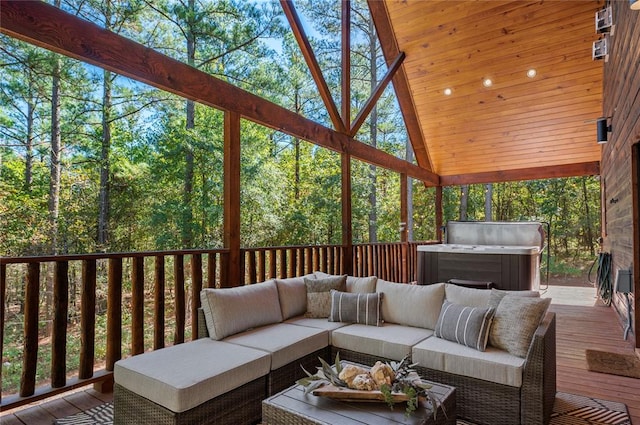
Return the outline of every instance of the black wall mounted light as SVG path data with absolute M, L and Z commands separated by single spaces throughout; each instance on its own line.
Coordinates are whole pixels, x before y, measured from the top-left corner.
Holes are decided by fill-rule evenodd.
M 608 132 L 612 132 L 612 126 L 607 124 L 607 117 L 601 117 L 596 120 L 597 128 L 597 144 L 604 144 L 608 142 Z

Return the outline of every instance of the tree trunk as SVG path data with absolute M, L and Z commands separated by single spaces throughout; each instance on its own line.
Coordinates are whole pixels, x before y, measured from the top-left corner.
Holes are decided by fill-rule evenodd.
M 112 75 L 110 71 L 104 70 L 103 75 L 102 123 L 102 143 L 100 161 L 100 177 L 98 217 L 98 229 L 97 242 L 100 248 L 106 249 L 109 238 L 109 228 L 110 190 L 110 157 L 111 135 L 112 84 Z M 111 26 L 111 0 L 106 0 L 104 8 L 105 29 L 109 30 Z
M 34 132 L 33 128 L 34 124 L 35 106 L 33 102 L 32 85 L 32 81 L 29 81 L 27 112 L 27 131 L 25 143 L 25 151 L 26 149 L 25 159 L 24 188 L 27 193 L 31 192 L 33 181 L 32 171 L 33 165 L 33 144 Z
M 485 221 L 492 221 L 492 203 L 493 187 L 491 183 L 485 185 L 485 204 L 484 208 L 485 214 Z
M 295 175 L 294 185 L 294 196 L 295 200 L 299 200 L 300 196 L 300 138 L 294 138 L 295 160 L 295 169 L 294 171 Z M 296 88 L 294 99 L 294 104 L 295 112 L 299 114 L 301 113 L 300 99 L 298 89 Z
M 183 248 L 191 248 L 193 244 L 193 233 L 192 229 L 193 213 L 192 203 L 193 191 L 194 167 L 194 154 L 192 137 L 195 126 L 195 102 L 187 99 L 186 106 L 186 125 L 185 156 L 185 167 L 183 191 L 183 200 L 182 233 L 182 242 Z M 186 37 L 187 37 L 187 63 L 191 66 L 195 66 L 195 38 L 193 17 L 195 13 L 195 0 L 189 0 L 188 7 L 190 14 L 188 21 Z
M 461 193 L 460 197 L 460 201 L 459 218 L 462 221 L 466 221 L 467 219 L 468 200 L 469 190 L 469 186 L 467 185 L 461 185 L 460 188 Z
M 102 112 L 102 142 L 100 162 L 100 177 L 99 200 L 98 235 L 97 242 L 101 248 L 105 249 L 109 239 L 109 227 L 108 223 L 109 219 L 110 197 L 110 162 L 111 128 L 112 89 L 111 78 L 112 76 L 110 71 L 105 70 L 103 73 L 103 89 Z
M 373 243 L 377 242 L 377 197 L 376 193 L 377 185 L 377 170 L 375 165 L 369 165 L 370 175 L 370 186 L 369 201 L 370 205 L 369 218 L 369 242 Z M 376 48 L 375 30 L 372 18 L 369 22 L 369 38 L 370 60 L 370 83 L 371 93 L 375 90 L 377 83 Z M 371 146 L 377 148 L 377 107 L 374 106 L 371 111 L 369 129 Z
M 50 253 L 54 255 L 58 255 L 58 230 L 59 208 L 60 185 L 61 171 L 61 157 L 62 151 L 61 142 L 60 119 L 60 61 L 58 56 L 54 53 L 52 72 L 51 118 L 51 138 L 50 171 L 49 210 L 49 219 L 51 248 Z M 59 1 L 55 3 L 59 5 Z
M 582 177 L 582 185 L 584 201 L 585 209 L 586 227 L 585 231 L 587 246 L 589 249 L 591 256 L 594 257 L 595 255 L 595 247 L 594 247 L 592 223 L 591 221 L 589 203 L 588 192 L 586 184 L 586 177 Z

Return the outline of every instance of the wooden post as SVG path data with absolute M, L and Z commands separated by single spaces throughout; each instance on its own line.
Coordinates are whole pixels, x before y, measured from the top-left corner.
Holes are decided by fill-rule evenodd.
M 239 286 L 244 270 L 240 270 L 241 265 L 240 252 L 240 204 L 241 200 L 240 187 L 240 162 L 241 156 L 240 115 L 235 112 L 225 111 L 224 118 L 224 218 L 224 247 L 229 250 L 226 280 L 221 281 L 221 287 Z
M 352 222 L 352 206 L 351 197 L 352 193 L 351 178 L 351 155 L 342 153 L 341 156 L 341 181 L 342 185 L 341 189 L 342 207 L 342 236 L 343 256 L 342 261 L 344 274 L 353 275 L 353 245 Z
M 131 298 L 132 310 L 132 332 L 131 337 L 132 351 L 132 355 L 140 354 L 144 352 L 144 265 L 144 257 L 133 257 L 132 272 L 131 280 L 132 286 L 132 294 Z
M 66 385 L 66 350 L 67 328 L 68 306 L 68 261 L 56 261 L 55 266 L 53 288 L 53 295 L 54 311 L 53 324 L 51 368 L 51 388 L 57 388 L 62 387 Z
M 81 379 L 87 379 L 92 377 L 93 373 L 95 354 L 95 318 L 96 296 L 96 259 L 82 260 L 82 284 L 81 307 L 81 339 L 80 362 L 78 376 Z

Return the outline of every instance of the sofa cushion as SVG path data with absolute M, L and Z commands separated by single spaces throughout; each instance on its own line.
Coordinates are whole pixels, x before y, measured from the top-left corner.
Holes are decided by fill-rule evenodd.
M 486 351 L 482 352 L 469 347 L 439 338 L 434 336 L 423 341 L 414 346 L 412 350 L 412 362 L 417 363 L 421 366 L 427 368 L 511 386 L 516 387 L 522 387 L 522 373 L 524 368 L 525 360 L 493 347 L 487 347 Z
M 209 400 L 241 386 L 269 373 L 271 360 L 270 355 L 266 352 L 206 338 L 193 341 L 149 352 L 121 360 L 114 364 L 114 378 L 116 383 L 141 396 L 174 412 L 184 412 Z
M 384 294 L 380 293 L 363 294 L 359 293 L 350 293 L 331 290 L 331 310 L 328 320 L 332 322 L 339 322 L 356 323 L 374 326 L 380 326 L 382 323 L 381 310 L 382 299 Z
M 457 304 L 475 307 L 487 307 L 492 292 L 485 289 L 470 288 L 447 283 L 445 286 L 445 298 L 449 301 Z
M 261 283 L 231 288 L 209 288 L 201 290 L 201 301 L 209 334 L 212 339 L 220 340 L 230 335 L 256 327 L 283 321 L 279 302 L 277 285 L 273 280 Z
M 304 278 L 314 278 L 313 273 L 302 277 L 298 277 L 282 279 L 275 279 L 278 291 L 278 294 L 283 321 L 293 317 L 303 315 L 307 309 L 307 293 Z
M 316 351 L 327 347 L 329 343 L 328 331 L 321 329 L 282 323 L 278 323 L 254 329 L 228 337 L 223 341 L 265 351 L 271 354 L 271 370 L 277 369 Z
M 474 307 L 457 304 L 445 300 L 443 304 L 439 318 L 435 328 L 435 336 L 470 347 L 480 351 L 485 351 L 488 340 L 491 324 L 495 310 L 489 307 Z
M 319 329 L 325 329 L 328 333 L 329 341 L 329 345 L 332 345 L 332 331 L 348 325 L 350 323 L 336 322 L 331 322 L 326 319 L 322 318 L 309 318 L 302 316 L 296 316 L 285 321 L 284 323 L 300 326 L 304 326 Z
M 331 299 L 330 292 L 332 289 L 340 291 L 346 291 L 346 275 L 340 276 L 332 276 L 318 279 L 314 279 L 305 277 L 304 280 L 306 286 L 307 298 L 307 310 L 304 316 L 314 318 L 328 318 L 331 310 Z
M 376 291 L 384 293 L 384 301 L 382 305 L 382 318 L 386 322 L 429 329 L 434 329 L 438 319 L 444 298 L 445 293 L 444 284 L 440 283 L 429 285 L 413 285 L 389 282 L 378 278 Z
M 425 339 L 433 335 L 433 331 L 428 329 L 400 325 L 385 323 L 379 327 L 368 326 L 359 324 L 354 324 L 334 330 L 331 337 L 333 347 L 362 353 L 394 360 L 402 360 L 405 356 L 410 355 L 412 346 Z
M 497 306 L 489 337 L 490 344 L 495 347 L 505 350 L 512 354 L 523 358 L 526 357 L 533 336 L 551 302 L 551 298 L 536 298 L 519 296 L 512 294 L 505 295 Z
M 346 292 L 359 293 L 372 293 L 376 291 L 377 276 L 359 277 L 347 276 L 346 287 Z M 316 278 L 335 277 L 339 275 L 334 275 L 328 274 L 324 272 L 319 271 L 315 271 L 314 274 Z
M 536 298 L 540 298 L 540 292 L 532 290 L 512 291 L 500 290 L 492 288 L 490 292 L 489 302 L 488 300 L 487 306 L 491 307 L 496 308 L 502 299 L 507 295 L 511 295 L 523 297 Z

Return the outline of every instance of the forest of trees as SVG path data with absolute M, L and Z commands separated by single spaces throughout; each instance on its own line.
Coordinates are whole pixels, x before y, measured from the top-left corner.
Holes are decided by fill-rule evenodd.
M 15 256 L 222 247 L 222 112 L 16 40 L 0 36 L 0 255 Z M 56 6 L 173 57 L 330 127 L 329 117 L 277 1 L 208 0 L 52 0 Z M 247 247 L 341 243 L 340 156 L 326 149 L 244 120 L 242 124 L 242 244 Z M 540 220 L 551 223 L 553 255 L 576 258 L 595 255 L 599 226 L 599 181 L 590 177 L 443 188 L 444 219 Z M 354 160 L 352 169 L 354 243 L 399 241 L 400 178 L 396 173 Z M 340 2 L 300 0 L 295 2 L 336 103 L 340 102 Z M 387 69 L 364 0 L 352 1 L 352 115 L 356 115 Z M 388 88 L 355 138 L 411 161 L 412 153 L 393 90 Z M 412 240 L 435 239 L 435 190 L 413 181 L 410 232 Z

